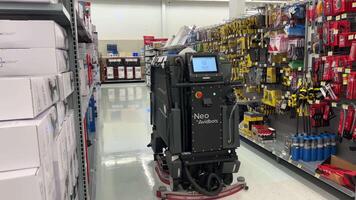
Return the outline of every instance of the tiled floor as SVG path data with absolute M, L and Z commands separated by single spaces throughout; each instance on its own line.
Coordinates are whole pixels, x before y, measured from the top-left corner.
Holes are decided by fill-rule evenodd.
M 150 200 L 155 199 L 154 192 L 156 187 L 160 185 L 153 170 L 152 155 L 150 149 L 145 146 L 149 143 L 150 135 L 150 118 L 149 97 L 148 88 L 143 84 L 125 84 L 121 85 L 102 85 L 99 113 L 98 154 L 96 181 L 96 200 Z M 289 199 L 287 200 L 313 200 L 326 199 L 330 200 L 339 199 L 322 189 L 261 153 L 242 142 L 242 146 L 237 151 L 242 165 L 238 176 L 244 176 L 250 188 L 248 191 L 243 191 L 226 199 L 256 200 L 260 199 L 267 200 Z

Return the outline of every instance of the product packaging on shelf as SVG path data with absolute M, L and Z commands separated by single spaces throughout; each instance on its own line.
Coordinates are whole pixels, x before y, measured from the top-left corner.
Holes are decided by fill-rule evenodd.
M 356 165 L 344 160 L 337 156 L 332 156 L 329 158 L 321 164 L 319 165 L 316 171 L 318 173 L 324 177 L 342 186 L 344 186 L 350 189 L 354 189 L 355 187 L 355 182 L 352 181 L 356 178 Z
M 23 169 L 19 170 L 11 171 L 0 172 L 0 193 L 2 199 L 21 200 L 46 200 L 45 185 L 43 180 L 43 176 L 41 172 L 41 168 L 31 168 L 27 169 Z
M 4 120 L 27 119 L 34 118 L 51 106 L 59 100 L 59 90 L 56 78 L 56 76 L 45 76 L 41 77 L 0 77 L 0 93 L 2 98 L 0 98 L 0 121 Z
M 55 182 L 57 190 L 57 198 L 60 199 L 67 199 L 68 197 L 69 174 L 68 173 L 68 158 L 67 143 L 67 139 L 66 135 L 68 130 L 66 122 L 65 122 L 61 130 L 57 136 L 54 140 L 54 146 L 53 144 L 54 150 L 53 149 L 54 166 Z
M 117 74 L 118 79 L 126 79 L 125 67 L 123 66 L 118 66 L 117 69 L 117 73 L 118 75 Z
M 32 49 L 0 49 L 0 76 L 24 76 L 47 75 L 53 75 L 64 72 L 69 70 L 69 60 L 67 51 L 60 50 L 53 48 L 34 48 Z
M 68 42 L 67 35 L 64 29 L 57 24 L 53 21 L 28 20 L 24 21 L 24 20 L 19 21 L 15 20 L 0 20 L 0 28 L 1 26 L 0 35 L 0 49 L 13 49 L 36 48 L 47 48 L 68 49 Z
M 73 193 L 73 188 L 76 182 L 76 178 L 75 171 L 74 167 L 77 166 L 75 162 L 76 148 L 75 124 L 74 117 L 74 110 L 68 111 L 66 116 L 61 130 L 54 140 L 54 156 L 55 176 L 55 180 L 57 188 L 57 195 L 59 199 L 63 199 Z
M 58 130 L 60 131 L 62 128 L 62 126 L 64 122 L 66 116 L 68 112 L 69 107 L 66 101 L 60 101 L 55 104 L 56 112 L 57 110 L 58 124 Z
M 134 68 L 135 72 L 135 79 L 141 79 L 142 77 L 142 71 L 141 67 L 136 67 Z
M 35 119 L 31 120 L 26 120 L 8 121 L 0 122 L 0 134 L 1 138 L 0 145 L 0 160 L 1 164 L 0 169 L 0 173 L 6 171 L 14 171 L 24 169 L 35 168 L 40 167 L 43 179 L 43 183 L 45 186 L 45 192 L 46 199 L 54 199 L 55 193 L 55 189 L 53 179 L 54 175 L 53 160 L 52 151 L 53 153 L 53 138 L 58 127 L 57 114 L 54 108 L 54 106 Z M 1 194 L 3 198 L 3 193 L 1 193 Z
M 88 72 L 87 68 L 84 67 L 84 62 L 81 60 L 78 61 L 79 67 L 80 85 L 81 95 L 84 96 L 88 95 L 89 93 L 88 76 Z
M 134 67 L 126 67 L 126 79 L 134 79 Z
M 106 75 L 107 79 L 114 79 L 114 67 L 107 67 L 106 70 Z M 119 78 L 120 76 L 120 70 L 119 72 Z
M 57 75 L 58 82 L 59 88 L 60 100 L 62 101 L 64 100 L 72 93 L 74 89 L 73 74 L 72 72 L 68 72 L 64 73 Z
M 26 120 L 6 121 L 0 122 L 0 134 L 1 138 L 0 143 L 0 171 L 6 171 L 36 167 L 42 167 L 47 170 L 47 166 L 49 166 L 51 162 L 51 154 L 53 143 L 53 138 L 58 125 L 57 118 L 57 114 L 53 106 L 52 108 L 47 111 L 36 118 L 32 120 Z

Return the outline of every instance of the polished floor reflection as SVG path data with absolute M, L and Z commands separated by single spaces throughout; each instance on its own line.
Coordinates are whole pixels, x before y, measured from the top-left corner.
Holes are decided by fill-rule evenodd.
M 149 116 L 150 114 L 149 94 L 148 89 L 144 84 L 122 84 L 120 85 L 103 85 L 101 89 L 99 104 L 99 125 L 97 149 L 98 153 L 97 159 L 96 186 L 96 200 L 150 200 L 155 199 L 154 192 L 155 188 L 160 185 L 154 173 L 151 152 L 146 146 L 149 142 L 151 129 Z M 299 200 L 338 199 L 303 178 L 252 148 L 244 144 L 238 150 L 239 158 L 242 163 L 239 176 L 244 176 L 250 187 L 250 191 L 245 191 L 225 199 L 230 200 L 240 199 L 243 200 L 248 199 L 255 200 L 259 199 L 270 200 L 284 199 L 293 200 Z

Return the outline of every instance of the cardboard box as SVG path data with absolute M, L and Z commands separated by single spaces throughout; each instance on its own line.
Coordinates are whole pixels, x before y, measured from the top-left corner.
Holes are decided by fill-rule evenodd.
M 55 104 L 55 108 L 57 112 L 58 124 L 57 134 L 59 133 L 63 126 L 63 124 L 64 122 L 69 109 L 69 107 L 66 101 L 60 101 Z M 57 135 L 54 136 L 57 137 Z
M 0 20 L 0 28 L 1 26 L 0 35 L 0 49 L 13 49 L 36 48 L 54 48 L 68 50 L 68 40 L 66 32 L 63 28 L 53 21 L 25 20 Z
M 67 51 L 60 50 L 53 48 L 33 48 L 31 49 L 0 49 L 0 76 L 27 76 L 50 75 L 55 75 L 69 70 L 69 59 Z
M 43 182 L 43 179 L 40 168 L 31 168 L 29 169 L 25 169 L 14 171 L 0 172 L 0 189 L 1 199 L 8 200 L 46 200 L 45 191 L 45 186 Z
M 350 189 L 354 189 L 355 187 L 355 182 L 349 181 L 353 177 L 354 181 L 356 177 L 356 164 L 351 163 L 336 156 L 332 155 L 331 157 L 326 160 L 320 165 L 318 167 L 316 171 L 318 173 L 319 173 L 326 178 L 340 185 L 345 187 L 349 187 Z M 340 172 L 343 171 L 343 173 Z M 332 167 L 327 167 L 330 166 Z M 349 185 L 352 184 L 354 185 Z
M 74 90 L 73 73 L 71 72 L 68 72 L 64 73 L 57 75 L 57 77 L 59 88 L 60 100 L 62 101 L 66 100 L 66 99 Z
M 68 144 L 67 148 L 68 152 L 70 155 L 75 153 L 77 144 L 75 128 L 75 124 L 74 111 L 72 110 L 70 110 L 67 115 L 65 122 L 66 122 L 67 134 L 67 138 Z
M 6 78 L 4 77 L 0 78 L 0 92 L 1 96 L 0 101 L 0 121 L 7 120 L 23 119 L 27 119 L 34 118 L 50 107 L 59 100 L 58 87 L 57 83 L 56 76 L 46 76 L 42 77 L 14 77 Z
M 61 130 L 58 136 L 55 138 L 54 143 L 53 159 L 54 171 L 54 178 L 57 191 L 56 195 L 57 199 L 67 199 L 68 195 L 68 186 L 69 182 L 68 167 L 68 158 L 67 145 L 66 136 L 67 128 L 64 127 L 67 125 L 64 125 Z
M 28 120 L 6 121 L 0 122 L 0 164 L 0 171 L 18 170 L 19 169 L 39 167 L 41 166 L 45 168 L 51 163 L 51 153 L 53 142 L 53 136 L 54 136 L 57 124 L 57 115 L 53 107 L 36 118 L 32 120 Z

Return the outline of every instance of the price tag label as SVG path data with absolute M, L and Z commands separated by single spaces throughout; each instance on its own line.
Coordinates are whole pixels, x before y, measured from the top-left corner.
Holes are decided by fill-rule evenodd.
M 336 102 L 332 102 L 332 107 L 337 107 L 337 103 Z
M 272 63 L 272 66 L 275 66 L 275 63 Z
M 320 174 L 317 174 L 317 172 L 314 176 L 319 179 L 320 178 Z
M 264 64 L 264 67 L 267 67 L 267 64 Z
M 348 74 L 352 73 L 351 72 L 351 69 L 345 69 L 345 73 Z
M 321 86 L 325 86 L 326 83 L 325 82 L 321 82 Z
M 286 58 L 282 58 L 282 61 L 285 62 L 286 62 L 287 59 Z
M 330 50 L 328 53 L 328 56 L 332 56 L 333 54 L 332 50 L 331 52 Z
M 321 23 L 322 21 L 323 23 L 323 20 L 321 16 L 317 18 L 317 22 Z
M 319 54 L 314 54 L 315 59 L 316 58 L 319 58 L 320 57 Z
M 354 35 L 349 35 L 348 38 L 348 40 L 353 40 L 354 39 Z
M 298 71 L 302 71 L 302 67 L 298 67 Z
M 339 14 L 337 17 L 336 15 L 336 21 L 339 21 L 341 17 Z
M 303 165 L 299 164 L 296 166 L 301 169 L 303 167 L 301 166 Z
M 339 29 L 338 31 L 338 29 L 334 29 L 333 34 L 338 34 Z
M 345 13 L 341 15 L 342 20 L 343 19 L 346 19 L 347 17 L 347 13 Z
M 352 4 L 352 8 L 356 8 L 356 2 L 355 2 L 353 3 Z
M 282 68 L 280 71 L 280 73 L 283 73 L 284 72 Z
M 349 106 L 347 104 L 343 104 L 342 107 L 344 110 L 348 109 Z
M 327 18 L 327 22 L 328 21 L 332 20 L 332 16 L 328 16 Z
M 255 62 L 256 67 L 258 64 L 258 62 Z
M 324 61 L 326 61 L 326 56 L 323 56 L 322 59 Z
M 343 72 L 343 68 L 342 67 L 338 67 L 337 70 L 339 72 Z

